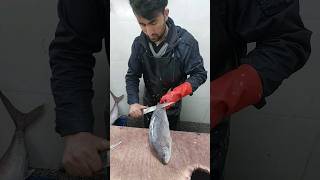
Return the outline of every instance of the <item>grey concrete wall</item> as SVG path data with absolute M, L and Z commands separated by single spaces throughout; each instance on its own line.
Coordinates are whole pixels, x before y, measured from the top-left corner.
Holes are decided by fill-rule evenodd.
M 320 169 L 320 110 L 319 106 L 320 94 L 319 72 L 320 62 L 320 50 L 319 46 L 320 38 L 320 24 L 319 1 L 301 1 L 301 15 L 307 28 L 313 31 L 312 42 L 312 54 L 306 66 L 283 83 L 281 87 L 267 100 L 268 104 L 264 108 L 260 110 L 250 107 L 236 114 L 232 120 L 230 144 L 225 174 L 227 180 L 295 180 L 314 180 L 320 178 L 319 167 Z
M 41 103 L 45 103 L 45 115 L 26 130 L 26 139 L 30 157 L 30 166 L 34 167 L 49 168 L 54 168 L 59 166 L 60 161 L 63 148 L 63 142 L 59 135 L 54 132 L 54 102 L 51 93 L 49 80 L 51 73 L 49 66 L 48 49 L 49 44 L 53 38 L 57 21 L 57 16 L 56 11 L 57 1 L 29 0 L 0 0 L 0 88 L 10 99 L 21 111 L 26 112 L 30 110 Z M 107 63 L 104 51 L 96 55 L 97 63 L 95 68 L 94 89 L 96 93 L 93 101 L 94 111 L 96 119 L 95 130 L 96 134 L 100 136 L 105 136 L 104 128 L 103 113 L 106 99 L 104 93 L 109 83 L 109 79 L 107 79 Z M 0 103 L 0 158 L 8 147 L 15 129 L 13 122 L 2 103 Z
M 209 124 L 209 103 L 210 89 L 209 85 L 210 61 L 210 0 L 200 0 L 196 1 L 192 0 L 177 0 L 168 2 L 169 16 L 176 22 L 174 23 L 186 29 L 198 40 L 200 52 L 204 60 L 204 66 L 208 73 L 208 80 L 201 86 L 197 90 L 192 96 L 188 96 L 184 98 L 181 116 L 182 121 L 205 123 Z M 135 37 L 140 34 L 141 30 L 127 0 L 111 0 L 111 11 L 110 18 L 111 22 L 110 31 L 110 65 L 111 63 L 110 75 L 111 79 L 110 84 L 111 90 L 115 92 L 117 95 L 124 94 L 126 95 L 125 85 L 125 77 L 128 67 L 128 60 L 130 56 L 132 43 Z M 124 100 L 119 104 L 121 114 L 128 114 L 128 110 L 127 97 L 125 96 Z M 142 97 L 144 84 L 141 77 L 140 84 L 140 97 Z M 188 9 L 188 13 L 186 13 L 186 9 Z

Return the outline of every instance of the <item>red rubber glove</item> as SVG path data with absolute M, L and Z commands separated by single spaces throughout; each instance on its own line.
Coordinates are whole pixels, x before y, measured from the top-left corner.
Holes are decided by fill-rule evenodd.
M 190 83 L 188 82 L 184 82 L 184 83 L 176 87 L 171 91 L 165 94 L 160 100 L 160 104 L 168 102 L 173 102 L 175 103 L 180 100 L 184 97 L 192 93 L 192 87 Z M 166 109 L 169 109 L 171 106 L 172 105 L 168 106 L 167 105 Z
M 262 85 L 261 80 L 256 70 L 252 66 L 245 64 L 240 66 L 236 69 L 227 73 L 215 80 L 211 82 L 210 86 L 211 88 L 210 92 L 210 96 L 211 112 L 210 110 L 211 118 L 211 129 L 217 126 L 224 117 L 228 116 L 250 105 L 258 103 L 260 101 L 262 94 Z

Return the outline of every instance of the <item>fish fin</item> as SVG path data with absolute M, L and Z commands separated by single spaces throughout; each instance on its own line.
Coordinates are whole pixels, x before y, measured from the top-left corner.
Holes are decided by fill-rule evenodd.
M 124 97 L 124 95 L 122 95 L 116 98 L 116 102 L 120 102 Z
M 43 104 L 33 109 L 33 110 L 26 114 L 26 116 L 24 120 L 25 121 L 24 123 L 25 127 L 23 128 L 25 128 L 31 124 L 40 117 L 43 113 L 44 108 L 44 104 Z
M 18 110 L 10 101 L 2 92 L 0 89 L 0 97 L 9 114 L 10 115 L 14 122 L 16 127 L 18 127 L 18 121 L 16 120 L 20 119 L 24 119 L 23 118 L 25 114 Z
M 120 97 L 115 96 L 113 92 L 110 90 L 110 94 L 111 94 L 115 102 L 116 103 L 120 102 L 122 100 L 124 96 L 125 95 L 118 96 Z
M 28 113 L 23 113 L 16 108 L 4 94 L 0 91 L 0 97 L 2 101 L 10 115 L 14 122 L 17 130 L 23 130 L 36 119 L 42 114 L 43 109 L 44 105 L 41 105 L 37 107 Z

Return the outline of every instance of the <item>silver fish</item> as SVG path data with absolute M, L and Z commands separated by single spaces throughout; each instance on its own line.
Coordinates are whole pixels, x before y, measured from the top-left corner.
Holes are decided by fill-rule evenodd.
M 25 139 L 24 132 L 27 126 L 33 123 L 43 113 L 43 109 L 44 105 L 39 106 L 34 109 L 28 113 L 23 113 L 16 109 L 4 94 L 0 90 L 0 97 L 2 101 L 14 122 L 16 127 L 15 133 L 12 139 L 11 143 L 9 147 L 3 156 L 0 160 L 0 180 L 22 180 L 27 177 L 31 173 L 27 171 L 28 167 L 27 152 L 25 144 Z
M 149 142 L 157 153 L 158 157 L 163 164 L 167 164 L 170 160 L 171 156 L 171 151 L 172 139 L 170 135 L 169 122 L 167 117 L 166 110 L 162 108 L 157 108 L 153 113 L 151 119 L 151 121 L 149 127 Z
M 121 100 L 123 99 L 124 95 L 122 95 L 118 97 L 113 94 L 111 90 L 110 89 L 110 94 L 111 94 L 113 98 L 115 103 L 114 104 L 111 110 L 110 115 L 110 125 L 112 125 L 119 117 L 119 109 L 118 105 Z

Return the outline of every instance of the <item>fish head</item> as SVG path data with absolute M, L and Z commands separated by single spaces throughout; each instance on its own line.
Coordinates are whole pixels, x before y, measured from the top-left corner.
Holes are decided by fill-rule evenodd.
M 168 163 L 170 160 L 171 156 L 171 152 L 169 148 L 167 147 L 163 147 L 162 150 L 161 157 L 162 161 L 164 164 L 168 164 Z

